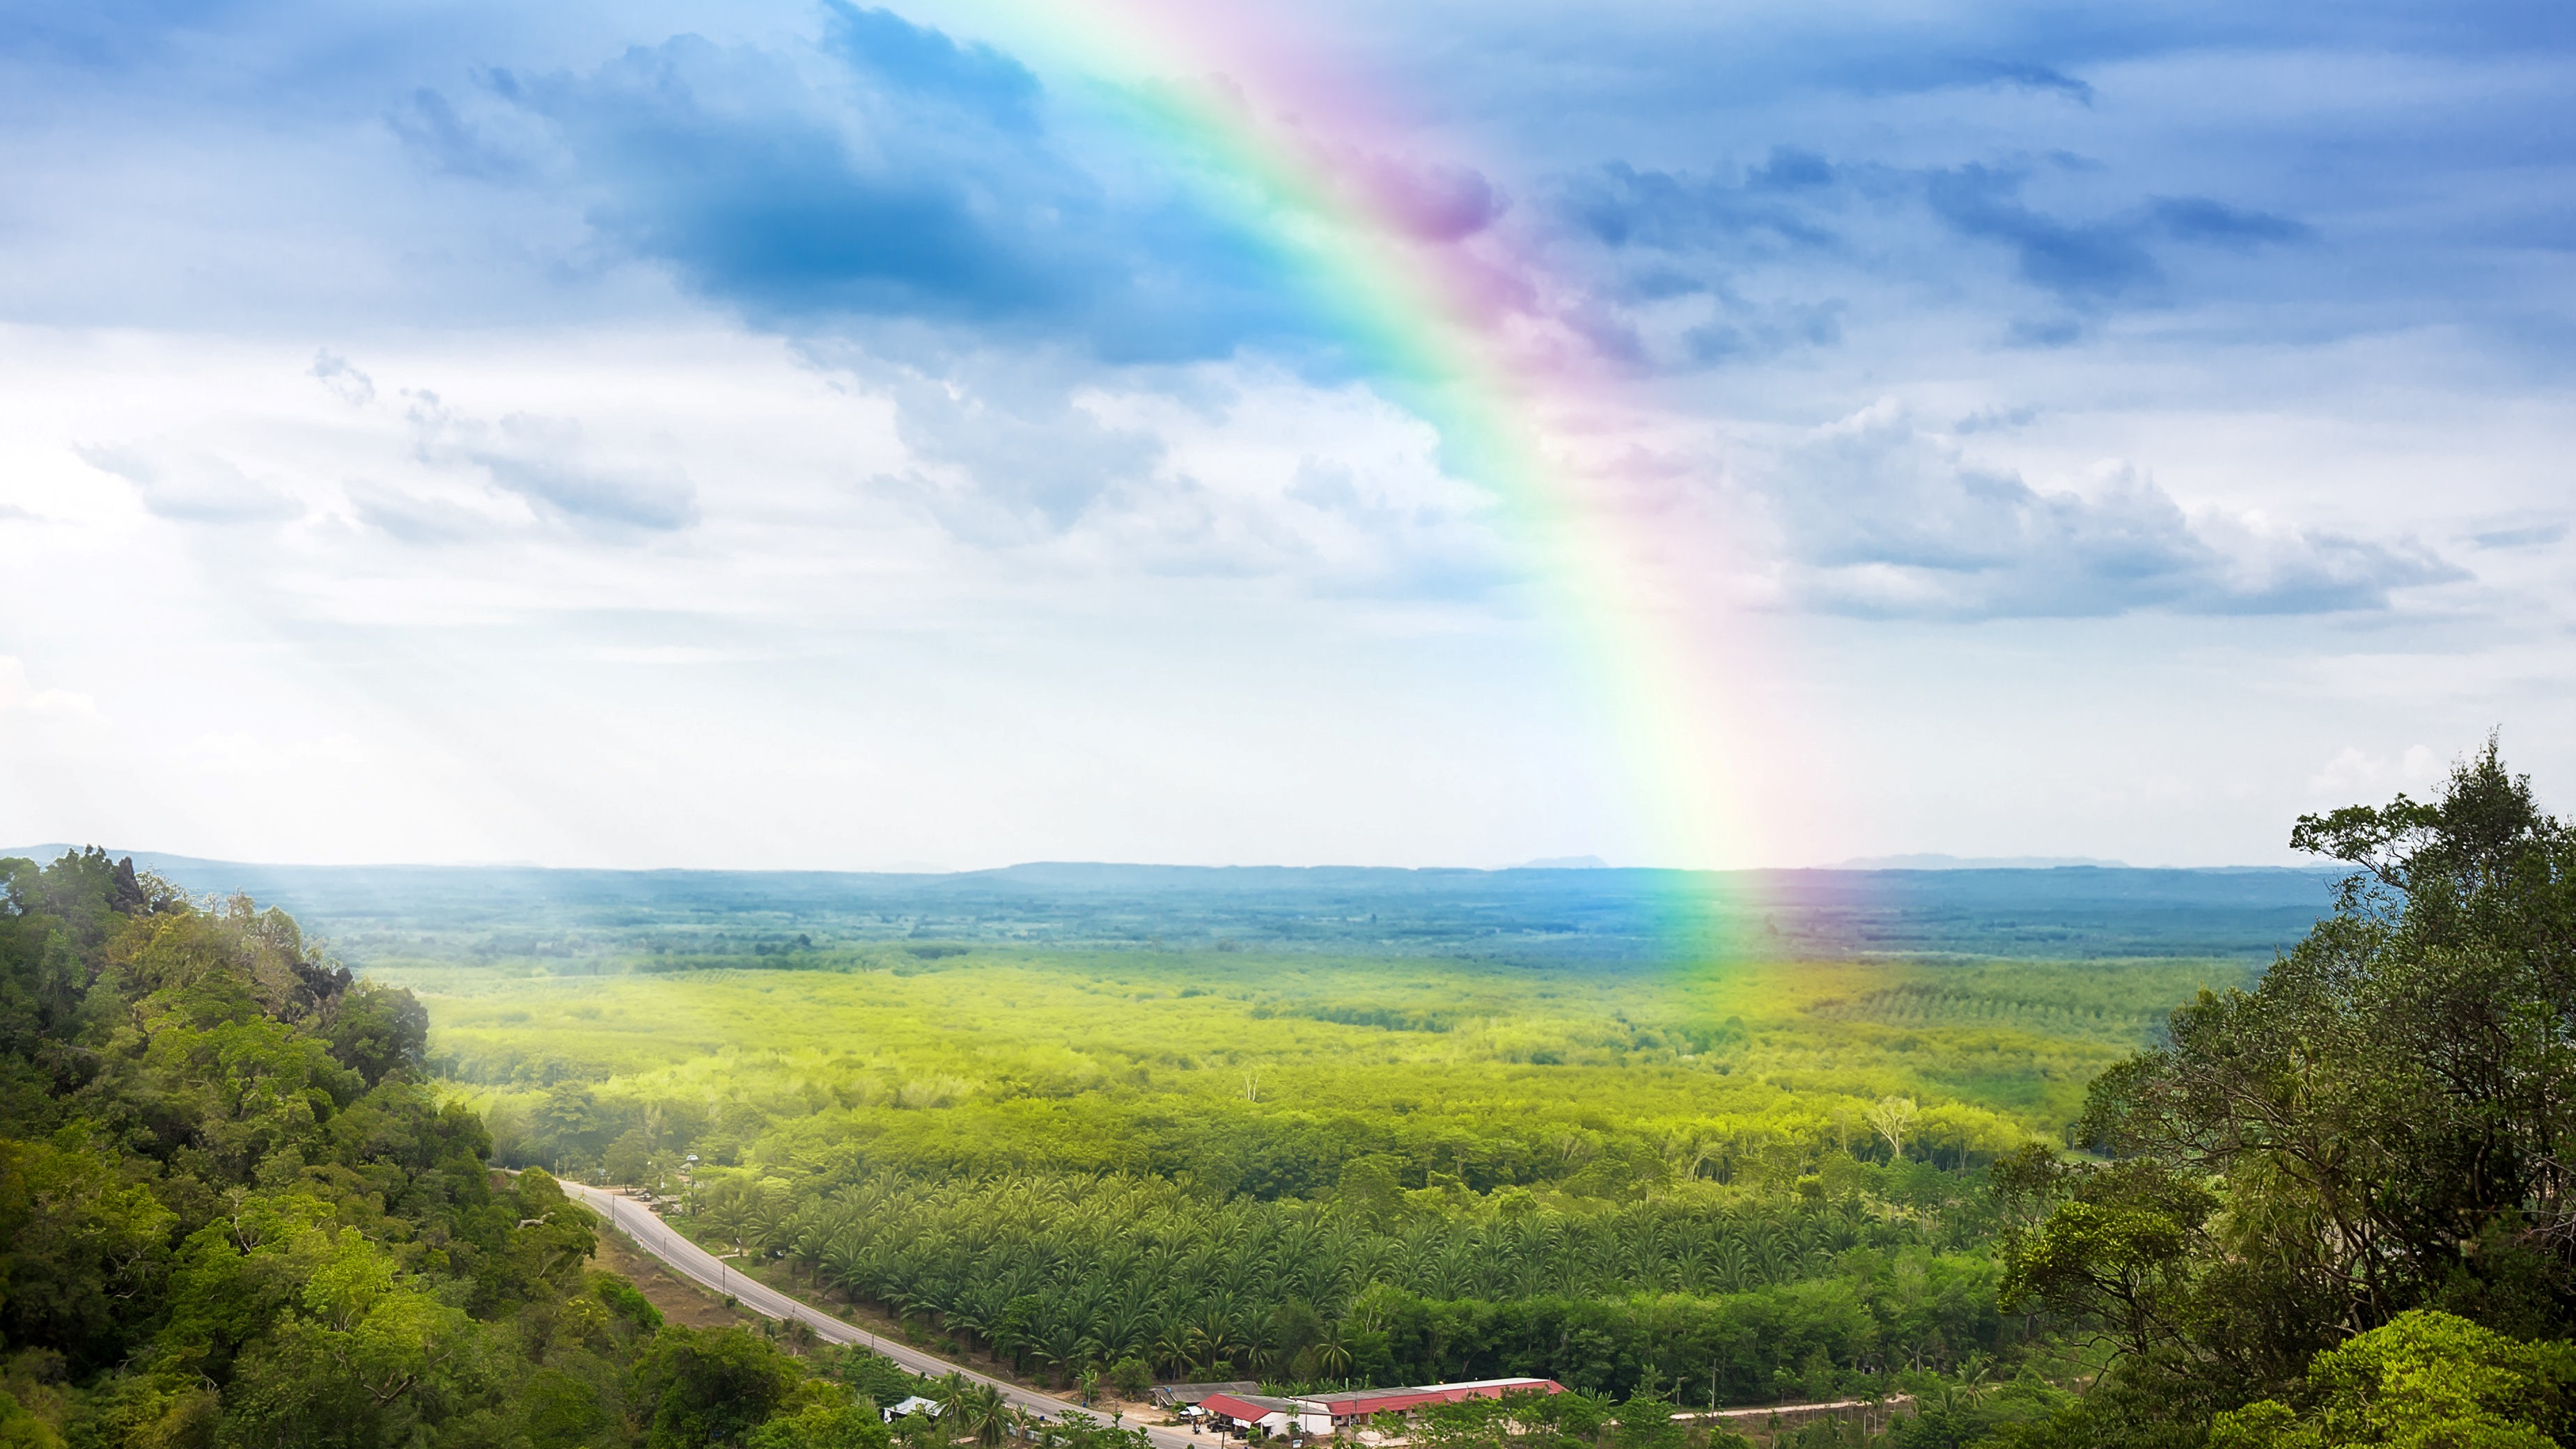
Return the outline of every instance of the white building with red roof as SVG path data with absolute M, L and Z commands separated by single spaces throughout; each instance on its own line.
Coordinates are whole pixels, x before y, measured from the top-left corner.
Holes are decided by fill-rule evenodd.
M 1358 1390 L 1297 1398 L 1281 1398 L 1256 1394 L 1212 1393 L 1199 1402 L 1200 1409 L 1244 1429 L 1258 1428 L 1273 1435 L 1294 1428 L 1311 1435 L 1328 1434 L 1378 1414 L 1405 1414 L 1427 1406 L 1462 1402 L 1471 1398 L 1497 1398 L 1516 1393 L 1565 1393 L 1563 1385 L 1551 1379 L 1517 1377 L 1403 1388 Z

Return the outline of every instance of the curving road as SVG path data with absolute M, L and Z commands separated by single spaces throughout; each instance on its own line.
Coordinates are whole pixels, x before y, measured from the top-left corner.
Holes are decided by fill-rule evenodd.
M 600 1213 L 644 1250 L 682 1275 L 768 1317 L 805 1323 L 825 1342 L 864 1346 L 916 1373 L 936 1378 L 955 1371 L 970 1381 L 998 1389 L 1013 1405 L 1051 1419 L 1081 1407 L 955 1364 L 850 1323 L 737 1272 L 670 1227 L 641 1203 L 617 1193 L 559 1178 L 562 1190 Z M 1707 1420 L 1732 1427 L 1751 1425 L 1776 1416 L 1793 1422 L 1817 1414 L 1856 1409 L 1911 1407 L 1911 1395 L 1898 1395 L 1882 1402 L 1853 1399 L 1671 1415 L 1676 1420 Z M 1144 1424 L 1143 1429 L 1157 1449 L 1235 1449 L 1231 1440 L 1200 1432 Z
M 825 1342 L 866 1347 L 919 1374 L 936 1377 L 955 1372 L 972 1382 L 997 1388 L 1007 1400 L 1024 1410 L 1054 1418 L 1082 1407 L 939 1358 L 846 1321 L 741 1274 L 675 1230 L 640 1203 L 621 1194 L 562 1179 L 563 1190 L 602 1215 L 640 1247 L 678 1273 L 710 1289 L 733 1297 L 743 1306 L 770 1318 L 804 1323 Z M 1222 1442 L 1213 1436 L 1151 1425 L 1142 1427 L 1159 1449 L 1210 1449 Z

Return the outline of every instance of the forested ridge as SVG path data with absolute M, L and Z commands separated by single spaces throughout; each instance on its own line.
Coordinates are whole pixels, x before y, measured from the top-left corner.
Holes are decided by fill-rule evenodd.
M 2489 749 L 2459 766 L 2440 797 L 2302 819 L 2295 842 L 2351 869 L 2325 920 L 2256 980 L 2173 991 L 2181 966 L 1899 963 L 1655 982 L 1406 963 L 1401 977 L 1247 964 L 924 955 L 885 973 L 737 972 L 568 982 L 451 980 L 435 1063 L 423 1004 L 390 980 L 358 981 L 249 899 L 200 903 L 95 851 L 0 865 L 0 1445 L 850 1445 L 1008 1437 L 1000 1399 L 944 1386 L 959 1417 L 887 1430 L 866 1402 L 925 1388 L 876 1359 L 665 1325 L 629 1284 L 586 1266 L 595 1226 L 543 1167 L 649 1182 L 676 1197 L 684 1230 L 811 1297 L 891 1311 L 912 1335 L 1063 1385 L 1242 1374 L 1281 1390 L 1535 1373 L 1577 1391 L 1551 1408 L 1464 1406 L 1414 1426 L 1431 1449 L 1680 1449 L 1713 1436 L 1670 1420 L 1672 1409 L 1905 1394 L 1906 1413 L 1794 1430 L 1798 1442 L 2045 1449 L 2576 1445 L 2576 1214 L 2565 1155 L 2576 1124 L 2576 838 Z M 2190 997 L 2141 1051 L 2139 1002 Z M 872 1020 L 864 1050 L 828 1044 Z
M 2005 1242 L 2006 1299 L 2045 1303 L 2079 1323 L 2112 1355 L 2094 1392 L 2023 1438 L 2044 1444 L 2387 1444 L 2531 1446 L 2571 1440 L 2576 1351 L 2576 1210 L 2567 1155 L 2576 1138 L 2576 831 L 2537 808 L 2528 780 L 2509 774 L 2493 745 L 2456 769 L 2440 801 L 2351 808 L 2300 820 L 2293 843 L 2352 866 L 2333 913 L 2250 992 L 2204 993 L 2173 1016 L 2170 1041 L 2097 1079 L 2076 1137 L 2102 1157 L 2068 1161 L 2030 1150 L 1997 1169 L 1997 1188 L 2024 1217 Z
M 1917 1104 L 1893 1096 L 1840 1120 L 1831 1104 L 1692 1138 L 1614 1121 L 1558 1137 L 1564 1158 L 1500 1149 L 1477 1182 L 1466 1159 L 1494 1139 L 1460 1132 L 1457 1159 L 1418 1137 L 1341 1155 L 1332 1181 L 1257 1191 L 1180 1172 L 960 1168 L 921 1151 L 918 1136 L 778 1129 L 700 1170 L 684 1222 L 707 1242 L 750 1251 L 814 1293 L 871 1301 L 1031 1373 L 1260 1374 L 1277 1389 L 1537 1373 L 1604 1397 L 1671 1407 L 1910 1392 L 1921 1408 L 1886 1432 L 1897 1445 L 2532 1445 L 2567 1441 L 2572 1227 L 2561 1167 L 2576 1011 L 2576 842 L 2490 750 L 2462 766 L 2440 798 L 2302 820 L 2296 843 L 2354 868 L 2325 921 L 2249 988 L 2206 988 L 2173 1015 L 2163 1041 L 2097 1074 L 2063 1135 L 1907 1137 Z M 1944 1010 L 1945 992 L 1918 984 L 1837 999 L 1809 1017 L 1922 1016 Z M 1795 1103 L 1799 1086 L 1765 1072 L 1775 1103 Z
M 205 906 L 92 850 L 48 864 L 0 859 L 0 1446 L 50 1446 L 474 1446 L 751 1445 L 758 1449 L 882 1449 L 887 1431 L 857 1390 L 899 1394 L 917 1386 L 879 1359 L 787 1354 L 756 1333 L 670 1327 L 629 1282 L 588 1269 L 595 1221 L 540 1170 L 497 1184 L 481 1118 L 424 1079 L 419 1066 L 427 1019 L 408 992 L 355 981 L 309 946 L 291 918 L 242 899 Z
M 483 966 L 542 965 L 552 970 L 699 969 L 727 963 L 840 967 L 884 947 L 1033 945 L 1144 950 L 1238 949 L 1374 957 L 1473 956 L 1488 960 L 1618 962 L 1907 952 L 2056 959 L 2158 956 L 2262 959 L 2311 921 L 2317 877 L 2309 871 L 2098 868 L 1917 870 L 1389 869 L 1026 864 L 988 871 L 910 875 L 819 872 L 607 871 L 498 866 L 277 866 L 163 856 L 142 857 L 175 882 L 279 902 L 374 964 L 471 960 Z

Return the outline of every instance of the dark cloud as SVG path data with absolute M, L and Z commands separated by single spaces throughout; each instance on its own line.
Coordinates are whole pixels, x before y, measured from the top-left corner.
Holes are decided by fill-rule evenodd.
M 1957 618 L 2107 616 L 2148 609 L 2202 614 L 2310 614 L 2387 608 L 2394 590 L 2462 579 L 2464 572 L 2414 541 L 2378 541 L 2317 530 L 2267 531 L 2231 514 L 2191 515 L 2153 481 L 2125 468 L 2098 478 L 2085 492 L 2037 490 L 2015 474 L 1968 464 L 1951 444 L 1919 431 L 1903 410 L 1883 404 L 1818 433 L 1789 455 L 1765 497 L 1789 547 L 1795 602 L 1826 611 L 1861 615 Z
M 2089 107 L 2095 98 L 2094 88 L 2088 83 L 2049 66 L 2028 62 L 1989 61 L 1971 64 L 1967 69 L 1969 74 L 1984 82 L 2008 85 L 2028 90 L 2061 95 Z
M 452 101 L 440 91 L 424 88 L 415 90 L 385 115 L 386 123 L 414 154 L 435 170 L 448 174 L 484 180 L 520 179 L 530 170 L 525 158 L 511 152 L 464 118 Z
M 2151 203 L 2146 214 L 2175 239 L 2246 249 L 2259 244 L 2306 240 L 2312 236 L 2312 229 L 2302 223 L 2269 214 L 2236 209 L 2205 197 L 2160 198 Z
M 1341 329 L 1270 218 L 1192 187 L 1186 157 L 1120 173 L 1066 149 L 1049 131 L 1036 78 L 1008 56 L 877 11 L 834 5 L 818 50 L 805 54 L 716 45 L 692 35 L 633 50 L 589 73 L 489 74 L 487 96 L 543 123 L 551 153 L 547 184 L 579 199 L 596 234 L 614 249 L 665 264 L 692 290 L 737 307 L 763 327 L 811 333 L 853 318 L 900 318 L 1075 345 L 1109 362 L 1180 361 L 1227 355 L 1250 341 L 1329 352 Z M 1500 201 L 1474 172 L 1415 171 L 1409 176 L 1423 229 L 1456 235 L 1486 224 Z M 478 135 L 433 106 L 403 133 L 454 169 L 492 168 Z
M 1479 171 L 1469 167 L 1416 161 L 1372 153 L 1348 152 L 1329 158 L 1335 170 L 1369 207 L 1372 212 L 1418 240 L 1440 243 L 1456 242 L 1489 228 L 1505 212 L 1507 203 L 1493 183 Z
M 2205 197 L 2160 198 L 2109 218 L 2074 220 L 2046 214 L 2023 201 L 2027 170 L 1973 164 L 1927 174 L 1924 195 L 1933 213 L 1961 236 L 2004 243 L 2014 250 L 2020 277 L 2068 302 L 2090 306 L 2138 293 L 2162 281 L 2165 274 L 2149 244 L 2159 239 L 2239 249 L 2304 239 L 2310 230 L 2299 222 L 2265 213 L 2241 210 Z M 2044 330 L 2026 340 L 2047 342 L 2059 340 Z M 2053 330 L 2065 324 L 2040 324 Z
M 1097 364 L 1148 365 L 1228 357 L 1256 345 L 1313 378 L 1370 372 L 1373 328 L 1356 327 L 1327 270 L 1296 250 L 1310 228 L 1280 222 L 1297 200 L 1262 194 L 1222 158 L 1193 158 L 1184 139 L 1144 153 L 1064 138 L 1065 121 L 1035 77 L 1013 57 L 879 11 L 834 4 L 811 51 L 718 45 L 693 35 L 635 48 L 589 72 L 490 73 L 480 99 L 542 126 L 545 186 L 574 200 L 609 250 L 663 264 L 683 285 L 882 383 L 897 401 L 900 436 L 926 466 L 879 483 L 923 503 L 960 537 L 1004 542 L 1067 529 L 1109 491 L 1150 475 L 1162 455 L 1152 438 L 1100 424 L 1072 401 Z M 1355 200 L 1432 246 L 1488 229 L 1509 203 L 1482 173 L 1378 151 L 1327 157 Z M 556 514 L 643 529 L 682 527 L 693 517 L 684 481 L 604 477 L 541 449 L 471 453 L 496 483 Z M 456 169 L 488 165 L 482 130 L 461 123 L 413 128 Z
M 588 77 L 561 75 L 513 84 L 514 92 L 557 123 L 600 231 L 633 250 L 669 261 L 695 286 L 771 315 L 843 312 L 995 318 L 1062 306 L 1068 279 L 1048 258 L 1062 228 L 1046 215 L 1070 200 L 1061 181 L 1029 187 L 1030 176 L 976 178 L 958 168 L 954 133 L 925 153 L 907 137 L 853 137 L 785 65 L 755 53 L 729 51 L 686 37 L 628 55 Z
M 1747 174 L 1745 190 L 1757 192 L 1790 192 L 1828 186 L 1837 178 L 1834 168 L 1821 154 L 1795 147 L 1774 147 L 1766 163 Z
M 2078 317 L 2060 316 L 2015 319 L 2009 323 L 2005 335 L 2006 344 L 2018 348 L 2053 348 L 2069 346 L 2082 340 L 2085 335 L 2085 325 Z
M 2030 202 L 2029 166 L 1976 163 L 1921 171 L 1838 162 L 1810 149 L 1781 145 L 1739 176 L 1645 169 L 1616 161 L 1563 181 L 1552 197 L 1556 214 L 1578 234 L 1616 254 L 1658 256 L 1654 266 L 1611 266 L 1602 278 L 1603 295 L 1614 302 L 1647 302 L 1698 291 L 1724 292 L 1723 277 L 1772 260 L 1812 269 L 1817 262 L 1849 262 L 1899 247 L 1893 265 L 1928 276 L 1947 270 L 1940 249 L 1927 245 L 1907 216 L 1918 203 L 1943 233 L 1977 244 L 1998 243 L 2009 249 L 2018 278 L 2055 298 L 2067 311 L 2011 321 L 2006 336 L 2016 346 L 2056 347 L 2082 340 L 2088 317 L 2115 306 L 2160 302 L 2169 281 L 2164 254 L 2182 246 L 2241 251 L 2310 239 L 2312 230 L 2299 221 L 2198 196 L 2154 197 L 2101 217 L 2064 216 Z M 1758 338 L 1729 319 L 1709 324 L 1688 339 L 1687 359 L 1705 363 L 1759 351 Z M 1775 303 L 1775 311 L 1809 316 L 1808 340 L 1829 343 L 1839 333 L 1832 302 Z M 2084 170 L 2091 162 L 2052 157 L 2059 170 Z
M 884 9 L 862 9 L 839 0 L 826 0 L 827 29 L 823 47 L 890 90 L 916 101 L 955 108 L 998 128 L 1033 133 L 1037 128 L 1034 107 L 1041 91 L 1036 77 L 1018 61 L 985 44 L 961 46 L 940 31 L 915 25 Z
M 1820 156 L 1784 146 L 1736 183 L 1685 172 L 1640 169 L 1617 160 L 1566 180 L 1558 194 L 1557 210 L 1580 230 L 1607 247 L 1694 251 L 1759 233 L 1797 250 L 1832 249 L 1837 236 L 1811 215 L 1800 194 L 1823 190 L 1835 180 L 1833 168 Z
M 2088 301 L 2117 296 L 2158 279 L 2161 273 L 2143 241 L 2142 230 L 2134 221 L 2071 222 L 2048 216 L 2021 203 L 2025 173 L 1970 165 L 1929 175 L 1924 192 L 1932 211 L 1962 235 L 2003 242 L 2014 248 L 2022 278 L 2063 297 Z
M 2487 530 L 2471 534 L 2468 541 L 2481 550 L 2540 547 L 2559 543 L 2568 536 L 2570 529 L 2567 523 L 2559 521 Z
M 1832 347 L 1841 343 L 1844 306 L 1837 301 L 1775 310 L 1769 314 L 1722 320 L 1689 329 L 1683 339 L 1694 361 L 1705 364 L 1766 359 L 1799 347 Z
M 1707 292 L 1710 285 L 1708 279 L 1678 266 L 1659 263 L 1625 270 L 1614 275 L 1606 287 L 1617 300 L 1629 302 L 1652 302 Z

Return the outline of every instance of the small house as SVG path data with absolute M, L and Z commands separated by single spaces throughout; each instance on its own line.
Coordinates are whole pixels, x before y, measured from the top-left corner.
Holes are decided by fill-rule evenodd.
M 888 1424 L 917 1412 L 935 1420 L 941 1414 L 943 1406 L 939 1401 L 924 1396 L 914 1395 L 882 1410 L 882 1416 Z
M 1283 1434 L 1294 1428 L 1309 1434 L 1330 1434 L 1333 1420 L 1318 1405 L 1310 1401 L 1251 1394 L 1216 1393 L 1202 1400 L 1198 1407 L 1220 1422 L 1249 1433 L 1256 1428 L 1266 1434 Z

